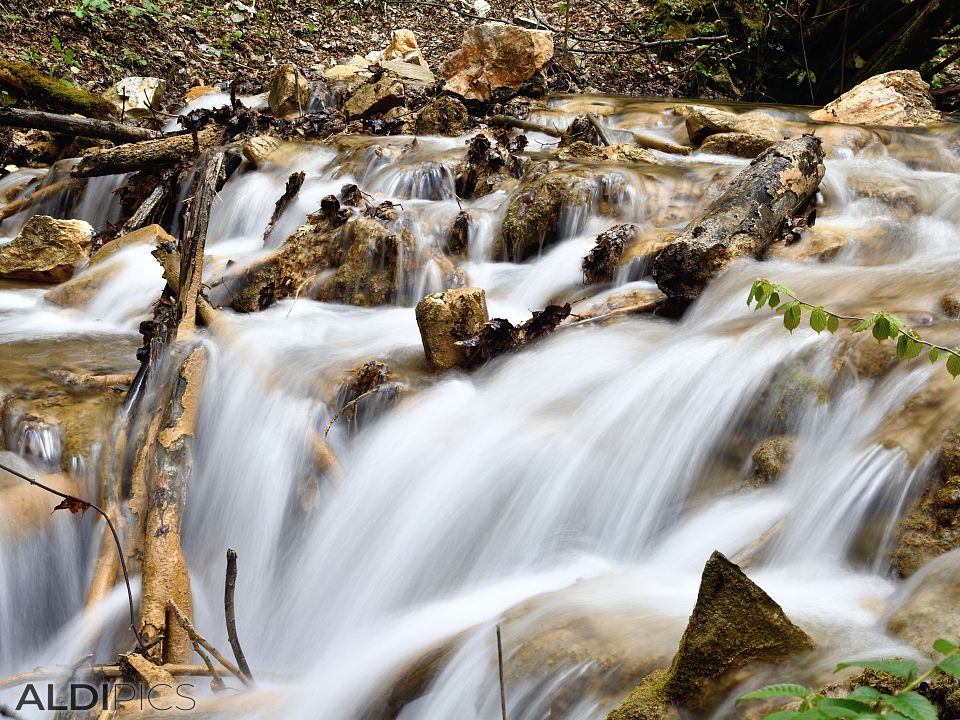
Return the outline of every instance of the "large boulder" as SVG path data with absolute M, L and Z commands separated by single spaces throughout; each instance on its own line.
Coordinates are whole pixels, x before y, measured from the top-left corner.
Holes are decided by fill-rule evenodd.
M 38 215 L 29 219 L 15 239 L 0 248 L 0 278 L 56 283 L 63 282 L 71 277 L 77 265 L 87 260 L 93 241 L 94 230 L 88 222 L 77 220 L 60 220 L 47 216 Z
M 416 306 L 416 318 L 428 363 L 435 369 L 446 369 L 465 364 L 467 360 L 466 350 L 456 343 L 475 336 L 489 319 L 484 290 L 476 286 L 451 289 L 425 296 Z
M 268 85 L 268 105 L 271 111 L 278 117 L 294 117 L 306 111 L 309 100 L 309 86 L 306 79 L 299 71 L 296 65 L 289 61 L 280 65 L 271 78 Z
M 908 585 L 902 589 L 887 620 L 887 630 L 924 653 L 931 653 L 931 646 L 935 640 L 942 637 L 956 639 L 960 636 L 960 550 L 955 550 L 932 561 L 911 579 Z
M 444 89 L 469 100 L 489 101 L 495 88 L 507 88 L 517 90 L 552 58 L 554 52 L 552 34 L 548 31 L 530 30 L 502 23 L 486 23 L 464 31 L 461 47 L 446 57 L 441 66 L 440 73 L 446 81 Z
M 679 707 L 698 715 L 709 711 L 715 700 L 735 685 L 737 672 L 755 663 L 774 663 L 814 648 L 814 641 L 788 619 L 780 606 L 721 553 L 713 552 L 704 569 L 696 603 L 670 667 L 650 674 L 620 706 L 609 713 L 608 720 L 661 720 L 678 716 L 675 708 Z
M 850 124 L 907 127 L 920 127 L 942 121 L 942 114 L 936 110 L 929 86 L 916 70 L 897 70 L 870 77 L 821 109 L 810 114 L 812 120 Z

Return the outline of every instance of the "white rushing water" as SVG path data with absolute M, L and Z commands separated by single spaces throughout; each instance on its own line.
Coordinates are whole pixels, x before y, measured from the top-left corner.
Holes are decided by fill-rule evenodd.
M 421 295 L 444 288 L 444 274 L 430 258 L 462 206 L 473 213 L 466 275 L 486 290 L 491 314 L 519 321 L 550 302 L 611 290 L 583 288 L 580 262 L 599 232 L 621 221 L 664 230 L 681 228 L 746 161 L 697 154 L 642 173 L 624 168 L 610 173 L 613 207 L 579 207 L 564 214 L 562 241 L 523 264 L 492 262 L 490 248 L 509 194 L 501 191 L 474 201 L 456 201 L 450 167 L 463 153 L 464 139 L 410 138 L 373 139 L 379 150 L 300 146 L 261 171 L 243 170 L 226 184 L 213 209 L 207 248 L 208 280 L 231 260 L 242 263 L 264 253 L 263 232 L 289 173 L 304 170 L 304 186 L 265 243 L 274 249 L 330 194 L 352 181 L 374 197 L 403 203 L 400 222 L 412 232 L 420 262 L 398 306 L 361 308 L 289 298 L 250 316 L 224 311 L 228 333 L 204 337 L 210 351 L 183 535 L 193 588 L 196 625 L 218 646 L 227 647 L 222 617 L 224 552 L 231 546 L 239 553 L 238 622 L 247 657 L 275 697 L 245 706 L 250 717 L 349 718 L 384 709 L 384 693 L 398 672 L 432 648 L 456 638 L 425 694 L 395 712 L 404 720 L 500 717 L 493 626 L 503 621 L 510 719 L 602 719 L 623 692 L 595 679 L 609 672 L 544 633 L 544 628 L 616 626 L 636 656 L 667 662 L 693 605 L 703 564 L 714 549 L 738 559 L 794 620 L 823 642 L 821 663 L 862 653 L 909 652 L 883 633 L 880 614 L 897 587 L 886 562 L 898 519 L 912 500 L 929 462 L 878 441 L 881 424 L 935 372 L 917 363 L 895 369 L 880 381 L 838 379 L 833 360 L 840 341 L 804 329 L 788 335 L 772 313 L 748 311 L 744 302 L 752 278 L 762 274 L 838 310 L 875 308 L 882 300 L 929 316 L 960 255 L 960 135 L 955 128 L 925 133 L 879 133 L 858 150 L 839 143 L 828 158 L 818 222 L 849 242 L 828 261 L 742 260 L 717 279 L 680 321 L 644 316 L 558 332 L 540 343 L 469 373 L 426 374 L 413 305 Z M 0 677 L 43 664 L 69 664 L 88 651 L 107 662 L 128 645 L 125 596 L 119 589 L 87 616 L 82 606 L 97 549 L 94 522 L 57 513 L 40 530 L 24 533 L 0 525 Z M 37 290 L 0 285 L 0 341 L 26 375 L 71 363 L 70 347 L 93 359 L 107 348 L 135 368 L 136 331 L 163 285 L 148 248 L 133 247 L 112 256 L 109 277 L 82 311 L 54 306 Z M 336 388 L 349 371 L 371 360 L 382 360 L 418 389 L 375 418 L 334 424 L 328 439 L 346 469 L 337 485 L 321 477 L 318 498 L 305 505 L 303 489 L 319 482 L 310 443 L 334 417 Z M 756 443 L 783 432 L 795 436 L 798 450 L 783 476 L 768 488 L 743 489 Z M 115 217 L 110 192 L 120 180 L 108 178 L 39 211 L 104 223 Z M 643 129 L 669 138 L 679 121 L 661 105 L 618 101 L 607 121 L 621 130 Z M 6 411 L 5 446 L 33 461 L 34 473 L 65 451 Z M 857 184 L 881 178 L 907 190 L 917 205 L 909 211 L 856 194 Z M 548 117 L 559 124 L 574 114 L 578 101 L 557 100 Z M 631 290 L 654 287 L 642 266 L 639 279 L 622 272 L 617 281 Z M 799 115 L 780 114 L 785 126 L 803 129 Z M 0 231 L 11 236 L 26 218 L 14 217 Z M 6 393 L 24 380 L 0 377 Z M 94 493 L 94 477 L 77 480 Z

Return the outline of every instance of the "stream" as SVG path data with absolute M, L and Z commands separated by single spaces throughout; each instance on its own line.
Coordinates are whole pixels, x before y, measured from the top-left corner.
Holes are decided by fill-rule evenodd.
M 322 145 L 286 144 L 260 169 L 240 169 L 214 202 L 204 268 L 213 304 L 227 304 L 229 288 L 214 281 L 230 262 L 244 264 L 279 246 L 327 196 L 351 181 L 374 198 L 402 204 L 398 220 L 414 237 L 416 258 L 395 305 L 364 308 L 291 297 L 253 314 L 222 311 L 227 333 L 201 333 L 208 352 L 183 535 L 198 629 L 220 649 L 229 649 L 223 623 L 224 554 L 229 546 L 239 553 L 238 627 L 258 688 L 221 717 L 463 719 L 500 718 L 495 626 L 502 627 L 508 717 L 512 720 L 601 720 L 647 672 L 669 663 L 693 606 L 703 565 L 714 549 L 734 560 L 820 645 L 810 663 L 748 680 L 806 681 L 841 659 L 916 652 L 885 632 L 883 623 L 903 584 L 888 564 L 898 525 L 927 477 L 938 445 L 935 426 L 900 442 L 890 422 L 913 394 L 949 376 L 925 362 L 901 363 L 874 378 L 850 370 L 848 335 L 784 330 L 780 316 L 746 308 L 747 291 L 758 275 L 786 285 L 808 301 L 848 315 L 890 309 L 933 338 L 955 345 L 960 334 L 936 309 L 942 294 L 960 289 L 960 124 L 921 130 L 871 130 L 809 123 L 802 109 L 764 107 L 789 135 L 815 130 L 826 138 L 827 160 L 816 226 L 794 246 L 731 265 L 678 321 L 645 314 L 567 329 L 472 372 L 427 370 L 413 307 L 425 294 L 444 289 L 449 280 L 436 255 L 461 208 L 471 214 L 468 255 L 459 263 L 470 285 L 485 288 L 491 316 L 520 322 L 550 303 L 575 300 L 575 314 L 620 292 L 656 289 L 644 261 L 625 264 L 611 287 L 584 286 L 580 262 L 602 230 L 629 221 L 645 232 L 681 230 L 748 161 L 696 152 L 686 157 L 654 152 L 661 165 L 591 167 L 606 199 L 564 211 L 559 241 L 524 263 L 495 262 L 491 252 L 511 188 L 469 201 L 457 200 L 451 168 L 465 153 L 465 138 L 355 137 Z M 39 666 L 70 665 L 88 652 L 105 664 L 132 647 L 123 585 L 89 613 L 83 607 L 101 536 L 94 514 L 58 512 L 23 527 L 4 495 L 15 483 L 0 480 L 0 678 Z M 110 257 L 111 270 L 82 309 L 52 304 L 42 286 L 0 282 L 0 396 L 47 382 L 50 367 L 80 372 L 136 372 L 140 325 L 165 285 L 149 246 L 132 246 Z M 58 426 L 3 399 L 1 456 L 35 474 L 68 468 L 81 496 L 96 497 L 100 456 L 109 449 L 118 403 L 101 407 L 81 453 Z M 562 126 L 587 109 L 598 112 L 615 135 L 638 130 L 676 141 L 684 130 L 671 102 L 607 97 L 557 97 L 530 119 Z M 338 390 L 351 371 L 372 360 L 383 361 L 406 390 L 398 403 L 370 403 L 353 419 L 336 419 L 327 438 L 346 471 L 337 484 L 318 476 L 310 444 L 339 411 Z M 87 220 L 98 230 L 119 216 L 116 176 L 91 180 L 81 192 L 59 194 L 0 224 L 0 243 L 9 241 L 32 213 Z M 755 488 L 750 455 L 760 442 L 781 434 L 794 437 L 797 451 L 778 480 Z M 387 697 L 405 672 L 430 656 L 428 685 L 395 708 Z M 264 243 L 261 236 L 289 174 L 304 170 L 305 184 Z M 553 138 L 528 132 L 529 150 L 550 149 Z M 823 258 L 801 253 L 820 238 L 833 244 Z M 43 170 L 20 170 L 0 180 L 2 189 Z M 0 690 L 0 703 L 16 704 L 17 690 Z M 715 715 L 731 717 L 731 699 Z

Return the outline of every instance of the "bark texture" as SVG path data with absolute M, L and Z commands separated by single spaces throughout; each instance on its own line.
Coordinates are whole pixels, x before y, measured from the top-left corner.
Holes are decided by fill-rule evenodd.
M 197 140 L 199 147 L 195 147 L 194 139 L 191 134 L 180 135 L 161 139 L 132 143 L 113 148 L 92 152 L 84 156 L 71 173 L 72 177 L 91 177 L 165 168 L 182 161 L 194 158 L 200 149 L 221 144 L 223 140 L 223 130 L 215 126 L 198 131 Z

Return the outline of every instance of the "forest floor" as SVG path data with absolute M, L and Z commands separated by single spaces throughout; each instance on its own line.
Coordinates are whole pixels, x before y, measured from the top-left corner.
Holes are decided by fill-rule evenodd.
M 176 103 L 188 87 L 228 82 L 238 77 L 252 82 L 254 90 L 264 83 L 278 64 L 291 60 L 312 80 L 337 60 L 385 48 L 395 28 L 413 29 L 428 63 L 436 71 L 445 55 L 459 47 L 463 29 L 484 20 L 468 17 L 476 12 L 460 0 L 440 0 L 434 3 L 411 0 L 317 2 L 311 0 L 179 0 L 0 0 L 0 42 L 6 60 L 22 59 L 88 90 L 101 91 L 126 75 L 158 76 L 167 82 L 167 102 Z M 555 92 L 599 91 L 622 94 L 672 96 L 697 93 L 696 62 L 700 49 L 694 46 L 676 48 L 664 59 L 652 47 L 611 55 L 607 49 L 642 38 L 656 40 L 643 30 L 647 5 L 635 0 L 571 0 L 570 8 L 563 2 L 547 4 L 540 1 L 535 11 L 556 30 L 569 29 L 571 46 L 594 53 L 565 53 L 558 47 L 547 79 Z M 531 0 L 492 0 L 485 20 L 532 17 L 534 4 Z

